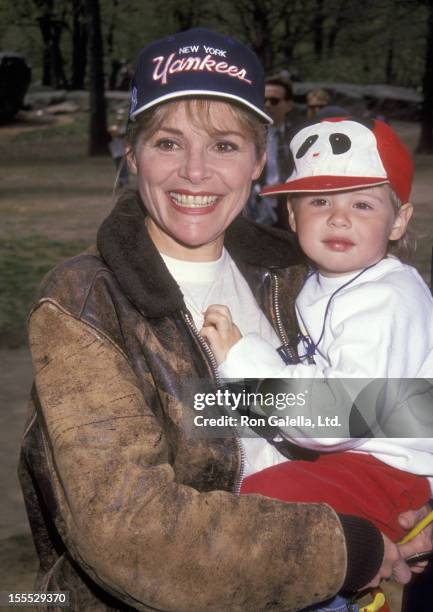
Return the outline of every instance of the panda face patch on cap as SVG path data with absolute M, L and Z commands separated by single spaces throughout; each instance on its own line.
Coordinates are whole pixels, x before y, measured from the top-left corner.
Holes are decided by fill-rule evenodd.
M 283 193 L 322 192 L 340 191 L 367 187 L 389 183 L 403 203 L 408 202 L 413 176 L 413 163 L 409 152 L 392 129 L 385 123 L 378 120 L 367 122 L 353 118 L 328 118 L 298 130 L 290 144 L 290 149 L 293 156 L 294 170 L 285 183 L 264 188 L 260 194 L 267 195 Z
M 358 176 L 363 177 L 370 176 L 387 180 L 387 176 L 378 152 L 375 138 L 372 131 L 362 124 L 351 121 L 330 122 L 326 121 L 305 128 L 296 134 L 291 143 L 290 148 L 294 157 L 295 169 L 289 180 L 294 180 L 314 176 Z

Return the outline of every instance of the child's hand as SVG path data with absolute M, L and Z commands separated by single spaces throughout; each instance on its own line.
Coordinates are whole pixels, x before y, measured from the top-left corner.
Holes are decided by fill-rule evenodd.
M 237 326 L 233 323 L 230 311 L 226 306 L 220 305 L 210 305 L 204 314 L 204 322 L 203 327 L 200 332 L 210 346 L 218 363 L 221 364 L 226 358 L 227 354 L 230 349 L 242 336 Z

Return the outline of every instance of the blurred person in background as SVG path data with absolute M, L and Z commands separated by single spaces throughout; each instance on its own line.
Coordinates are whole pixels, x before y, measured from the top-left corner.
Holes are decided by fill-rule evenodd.
M 332 103 L 331 95 L 324 89 L 317 88 L 309 92 L 306 97 L 307 107 L 307 117 L 309 120 L 316 119 L 318 120 L 331 117 L 341 117 L 349 115 L 351 113 L 347 109 L 339 105 Z
M 125 156 L 125 137 L 126 133 L 125 112 L 123 109 L 117 109 L 116 114 L 115 121 L 109 126 L 108 131 L 110 138 L 108 145 L 116 170 L 116 181 L 115 186 L 120 189 L 126 186 L 129 181 L 129 176 L 127 164 Z
M 291 82 L 283 72 L 267 78 L 265 84 L 265 110 L 274 122 L 268 129 L 267 146 L 267 159 L 265 167 L 259 180 L 254 184 L 252 193 L 246 209 L 246 215 L 257 222 L 288 230 L 287 210 L 284 198 L 259 197 L 259 193 L 263 186 L 286 180 L 292 170 L 291 155 L 288 145 L 290 131 L 301 121 L 302 117 L 295 107 Z

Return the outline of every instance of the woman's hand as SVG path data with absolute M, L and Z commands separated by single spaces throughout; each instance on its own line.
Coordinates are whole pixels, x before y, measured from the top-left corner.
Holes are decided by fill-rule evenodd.
M 433 547 L 432 538 L 433 540 L 433 523 L 429 523 L 420 533 L 407 543 L 399 545 L 403 557 L 406 559 L 420 553 L 432 551 Z M 430 513 L 431 508 L 427 504 L 416 510 L 410 510 L 400 514 L 398 518 L 401 527 L 409 531 Z M 428 562 L 424 561 L 411 565 L 410 568 L 413 573 L 421 573 L 425 568 Z
M 405 584 L 409 582 L 411 578 L 411 571 L 405 560 L 403 555 L 404 553 L 397 544 L 393 543 L 387 536 L 382 533 L 382 535 L 384 542 L 384 554 L 382 563 L 377 574 L 362 590 L 377 587 L 383 579 L 393 578 L 397 583 Z
M 431 551 L 433 547 L 432 543 L 433 525 L 431 522 L 424 530 L 411 540 L 404 544 L 394 544 L 386 535 L 382 534 L 384 541 L 384 557 L 379 571 L 372 581 L 365 588 L 376 587 L 382 579 L 392 578 L 397 582 L 405 584 L 410 581 L 412 573 L 421 573 L 427 565 L 426 561 L 418 563 L 409 567 L 406 560 L 416 554 L 423 552 Z M 429 513 L 431 509 L 427 504 L 416 510 L 410 510 L 399 515 L 399 522 L 402 527 L 409 531 Z
M 208 307 L 204 314 L 204 323 L 200 333 L 206 340 L 213 352 L 218 363 L 221 364 L 226 358 L 227 354 L 230 349 L 242 336 L 237 326 L 233 323 L 230 311 L 226 306 L 216 304 Z

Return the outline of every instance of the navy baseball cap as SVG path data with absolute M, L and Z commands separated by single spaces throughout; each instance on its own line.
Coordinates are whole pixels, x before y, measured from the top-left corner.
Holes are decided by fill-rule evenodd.
M 134 120 L 138 114 L 157 105 L 177 98 L 190 97 L 209 97 L 231 101 L 247 108 L 257 115 L 265 123 L 272 124 L 272 120 L 264 111 L 264 72 L 258 57 L 247 47 L 234 39 L 204 28 L 195 28 L 153 42 L 142 49 L 139 55 L 132 83 L 130 106 L 130 119 Z

